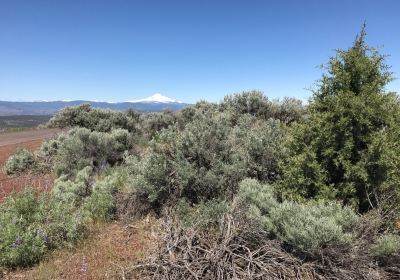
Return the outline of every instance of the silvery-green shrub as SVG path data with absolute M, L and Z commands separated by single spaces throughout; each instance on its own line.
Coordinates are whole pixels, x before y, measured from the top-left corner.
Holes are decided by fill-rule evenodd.
M 50 250 L 73 244 L 83 237 L 86 227 L 87 218 L 83 212 L 72 204 L 59 200 L 50 193 L 36 193 L 32 188 L 26 188 L 23 192 L 15 194 L 7 198 L 4 202 L 0 204 L 0 267 L 22 267 L 31 265 L 36 263 L 43 259 Z
M 17 149 L 17 150 L 14 154 L 9 157 L 5 164 L 4 169 L 5 173 L 9 175 L 23 172 L 31 167 L 35 164 L 35 158 L 34 154 L 26 149 Z
M 253 179 L 245 179 L 240 185 L 239 196 L 243 204 L 249 208 L 249 217 L 259 222 L 262 227 L 272 235 L 290 246 L 298 253 L 315 254 L 327 247 L 339 247 L 344 248 L 351 243 L 353 237 L 352 230 L 358 220 L 357 214 L 350 207 L 344 207 L 336 202 L 312 201 L 303 204 L 289 201 L 278 202 L 274 194 L 274 190 L 272 186 L 263 184 Z
M 380 237 L 371 247 L 371 251 L 373 255 L 377 258 L 381 260 L 387 258 L 397 255 L 399 256 L 400 254 L 400 236 L 395 234 L 385 234 Z

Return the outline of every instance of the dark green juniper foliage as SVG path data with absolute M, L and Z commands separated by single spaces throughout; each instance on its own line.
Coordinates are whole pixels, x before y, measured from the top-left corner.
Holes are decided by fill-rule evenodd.
M 372 207 L 383 206 L 390 202 L 389 208 L 393 208 L 395 201 L 399 201 L 399 176 L 398 169 L 400 161 L 399 136 L 400 107 L 395 94 L 386 91 L 385 87 L 392 79 L 392 74 L 384 61 L 385 57 L 375 49 L 368 46 L 365 41 L 365 25 L 349 50 L 337 50 L 336 56 L 331 58 L 326 68 L 328 72 L 324 74 L 310 102 L 307 119 L 302 123 L 294 127 L 288 140 L 287 149 L 289 156 L 282 162 L 283 176 L 281 183 L 281 191 L 287 196 L 293 198 L 335 198 L 357 207 L 363 213 Z

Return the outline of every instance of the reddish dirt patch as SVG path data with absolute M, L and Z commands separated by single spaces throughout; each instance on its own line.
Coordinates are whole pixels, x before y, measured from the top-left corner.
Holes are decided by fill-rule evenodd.
M 43 190 L 47 190 L 51 189 L 53 181 L 52 177 L 48 174 L 27 174 L 19 176 L 7 176 L 3 171 L 4 164 L 9 157 L 9 156 L 13 154 L 17 148 L 25 148 L 33 151 L 39 148 L 45 138 L 48 138 L 55 134 L 59 130 L 49 129 L 44 130 L 26 131 L 20 132 L 0 134 L 0 202 L 4 200 L 5 197 L 14 192 L 18 192 L 22 190 L 27 186 L 29 186 Z
M 39 129 L 37 130 L 29 130 L 25 131 L 15 132 L 0 133 L 0 146 L 23 143 L 29 142 L 35 140 L 41 140 L 52 137 L 53 136 L 59 132 L 60 132 L 60 129 Z

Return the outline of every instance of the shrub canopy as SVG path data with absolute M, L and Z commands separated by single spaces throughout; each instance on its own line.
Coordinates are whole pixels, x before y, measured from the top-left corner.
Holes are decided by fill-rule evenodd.
M 186 122 L 178 123 L 156 134 L 150 142 L 149 147 L 141 157 L 129 157 L 128 162 L 131 186 L 133 190 L 155 205 L 161 206 L 168 201 L 174 201 L 183 197 L 195 203 L 205 200 L 228 197 L 232 198 L 237 191 L 238 184 L 244 177 L 251 177 L 270 182 L 275 181 L 278 177 L 278 159 L 280 151 L 280 144 L 285 134 L 284 125 L 278 120 L 270 119 L 266 121 L 247 113 L 237 116 L 228 111 L 220 112 L 217 108 L 202 102 L 193 108 L 187 109 L 181 113 L 186 117 Z
M 47 125 L 50 127 L 69 128 L 74 127 L 80 127 L 89 129 L 93 131 L 105 132 L 109 132 L 114 129 L 125 129 L 131 132 L 135 131 L 139 116 L 139 114 L 133 110 L 129 110 L 125 112 L 102 109 L 96 109 L 91 107 L 90 104 L 81 104 L 83 105 L 67 107 L 62 110 L 49 120 Z

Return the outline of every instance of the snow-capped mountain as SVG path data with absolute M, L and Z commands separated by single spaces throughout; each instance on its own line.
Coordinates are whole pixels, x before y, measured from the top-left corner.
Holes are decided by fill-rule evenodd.
M 154 112 L 161 111 L 168 108 L 174 110 L 178 110 L 191 105 L 165 96 L 159 93 L 153 95 L 146 98 L 122 102 L 112 102 L 90 101 L 85 100 L 63 101 L 36 101 L 30 102 L 8 101 L 0 101 L 0 116 L 23 115 L 51 115 L 68 106 L 74 106 L 86 103 L 90 104 L 96 108 L 104 108 L 116 110 L 126 110 L 130 108 L 144 112 Z
M 170 98 L 159 93 L 157 93 L 153 95 L 143 99 L 133 100 L 127 101 L 130 103 L 147 103 L 151 102 L 160 103 L 183 103 L 183 102 Z

